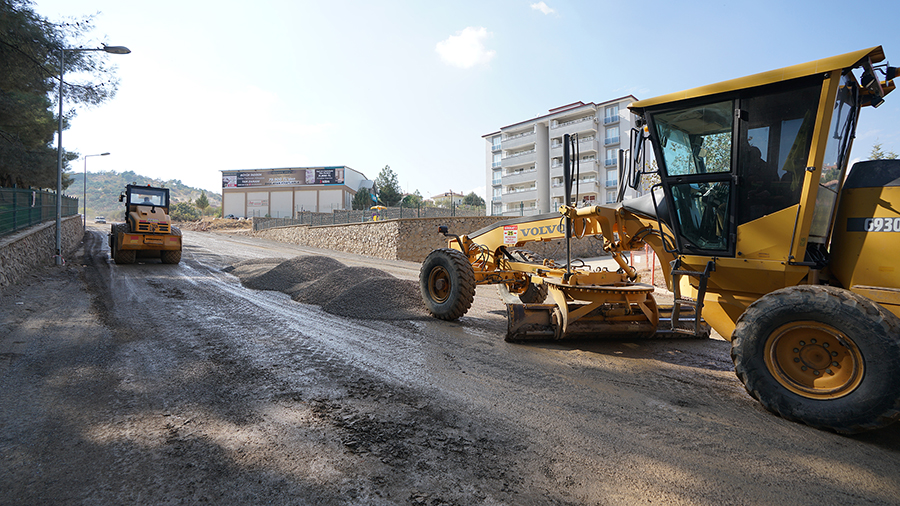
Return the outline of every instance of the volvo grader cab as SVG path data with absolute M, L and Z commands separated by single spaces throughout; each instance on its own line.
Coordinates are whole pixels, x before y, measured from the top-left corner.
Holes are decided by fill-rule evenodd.
M 110 254 L 117 264 L 131 264 L 139 257 L 155 257 L 168 264 L 177 264 L 181 261 L 182 243 L 181 231 L 172 225 L 168 212 L 169 208 L 169 189 L 132 184 L 126 186 L 125 191 L 119 196 L 119 201 L 125 203 L 124 223 L 112 223 L 109 238 Z
M 508 341 L 580 337 L 709 336 L 709 325 L 731 344 L 735 371 L 749 393 L 769 410 L 792 421 L 843 433 L 855 433 L 888 425 L 900 418 L 900 262 L 893 249 L 900 243 L 900 159 L 849 163 L 860 108 L 880 105 L 894 88 L 896 68 L 887 66 L 882 48 L 877 47 L 632 103 L 638 126 L 632 133 L 623 179 L 635 188 L 643 178 L 657 183 L 641 198 L 605 205 L 575 208 L 571 192 L 577 143 L 564 140 L 566 202 L 557 213 L 514 219 L 465 235 L 454 235 L 442 226 L 449 246 L 430 253 L 420 269 L 420 284 L 425 305 L 436 318 L 455 319 L 463 316 L 472 303 L 475 285 L 499 284 L 501 294 L 518 297 L 507 305 Z M 595 237 L 620 265 L 616 271 L 592 269 L 568 255 L 564 262 L 536 259 L 525 251 L 530 241 L 579 240 Z M 623 254 L 649 245 L 658 256 L 674 303 L 658 305 L 651 285 L 642 284 Z M 651 153 L 657 167 L 650 172 L 647 162 Z

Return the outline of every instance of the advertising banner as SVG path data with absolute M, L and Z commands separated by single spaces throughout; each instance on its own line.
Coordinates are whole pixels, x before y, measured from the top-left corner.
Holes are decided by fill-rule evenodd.
M 285 169 L 240 172 L 223 175 L 223 188 L 244 188 L 266 186 L 294 186 L 320 184 L 344 184 L 344 167 L 325 167 L 323 168 Z

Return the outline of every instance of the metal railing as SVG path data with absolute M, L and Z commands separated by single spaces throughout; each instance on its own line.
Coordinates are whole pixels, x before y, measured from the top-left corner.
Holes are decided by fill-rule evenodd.
M 455 217 L 486 216 L 486 208 L 482 206 L 456 205 L 455 204 L 450 207 L 433 207 L 429 206 L 407 207 L 392 207 L 376 210 L 335 210 L 330 213 L 317 213 L 309 211 L 300 211 L 295 218 L 267 218 L 253 217 L 253 229 L 257 231 L 275 227 L 299 225 L 308 225 L 315 226 L 345 224 L 401 219 L 444 217 Z
M 57 196 L 55 192 L 29 189 L 9 188 L 0 188 L 0 237 L 47 221 L 53 221 L 56 217 Z M 62 198 L 62 218 L 78 214 L 78 198 L 64 196 Z

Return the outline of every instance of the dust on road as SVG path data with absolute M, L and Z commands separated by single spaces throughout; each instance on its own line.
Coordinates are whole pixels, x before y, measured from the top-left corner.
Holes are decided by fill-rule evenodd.
M 900 493 L 900 430 L 897 426 L 854 437 L 839 436 L 778 419 L 749 398 L 731 370 L 727 343 L 718 340 L 612 341 L 517 345 L 504 342 L 505 318 L 494 289 L 479 288 L 472 309 L 462 320 L 344 318 L 276 291 L 245 288 L 236 276 L 261 276 L 290 259 L 327 255 L 340 262 L 318 279 L 352 268 L 374 268 L 388 275 L 366 278 L 414 282 L 418 266 L 242 238 L 186 231 L 183 264 L 176 266 L 148 263 L 121 267 L 108 262 L 99 233 L 89 234 L 81 260 L 62 269 L 52 268 L 0 293 L 0 504 L 426 504 L 430 505 L 609 504 L 897 504 Z M 285 288 L 314 286 L 309 278 Z M 348 308 L 361 299 L 358 294 L 342 303 Z M 347 294 L 353 287 L 335 283 Z

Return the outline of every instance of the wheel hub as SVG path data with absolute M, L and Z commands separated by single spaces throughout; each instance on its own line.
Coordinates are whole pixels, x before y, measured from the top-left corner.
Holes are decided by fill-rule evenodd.
M 766 345 L 766 365 L 776 380 L 789 390 L 805 397 L 816 399 L 832 399 L 841 397 L 850 393 L 859 385 L 862 379 L 864 366 L 861 354 L 853 341 L 839 331 L 828 325 L 817 322 L 805 321 L 789 323 L 779 328 L 769 336 Z
M 428 287 L 431 298 L 436 302 L 440 304 L 448 300 L 450 293 L 450 289 L 451 285 L 450 280 L 450 274 L 448 270 L 437 265 L 429 274 Z

